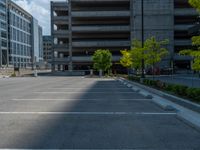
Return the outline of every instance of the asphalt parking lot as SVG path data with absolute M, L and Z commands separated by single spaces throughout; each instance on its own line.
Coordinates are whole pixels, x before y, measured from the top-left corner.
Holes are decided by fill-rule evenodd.
M 200 131 L 176 116 L 176 112 L 170 111 L 165 111 L 150 100 L 135 92 L 123 85 L 113 79 L 96 79 L 77 77 L 46 77 L 30 78 L 16 78 L 0 79 L 0 148 L 15 149 L 125 149 L 148 150 L 200 150 Z

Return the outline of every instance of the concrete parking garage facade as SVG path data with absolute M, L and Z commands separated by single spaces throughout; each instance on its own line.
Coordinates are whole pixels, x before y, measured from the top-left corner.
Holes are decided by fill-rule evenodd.
M 133 39 L 137 39 L 141 40 L 141 33 L 142 29 L 141 22 L 141 1 L 135 0 L 69 0 L 67 3 L 66 1 L 60 2 L 51 2 L 51 25 L 52 29 L 53 47 L 52 51 L 53 55 L 52 68 L 54 70 L 89 70 L 92 66 L 92 61 L 91 57 L 96 49 L 109 49 L 113 55 L 113 68 L 120 68 L 119 64 L 120 56 L 120 50 L 131 48 L 131 42 Z M 178 56 L 178 52 L 186 47 L 191 47 L 191 35 L 188 34 L 188 30 L 194 23 L 198 13 L 189 5 L 187 0 L 152 0 L 154 1 L 144 0 L 144 38 L 146 39 L 154 35 L 158 40 L 169 39 L 169 44 L 167 47 L 169 51 L 169 56 L 163 59 L 162 63 L 159 65 L 163 68 L 167 68 L 171 67 L 183 69 L 190 67 L 190 57 Z

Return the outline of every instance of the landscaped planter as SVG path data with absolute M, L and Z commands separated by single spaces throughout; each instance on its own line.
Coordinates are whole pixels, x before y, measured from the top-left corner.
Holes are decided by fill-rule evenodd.
M 158 80 L 154 81 L 156 80 L 145 79 L 141 82 L 140 82 L 140 78 L 139 77 L 129 76 L 128 79 L 132 81 L 138 82 L 140 83 L 159 90 L 167 92 L 171 94 L 173 94 L 179 96 L 183 98 L 187 98 L 189 100 L 200 103 L 200 88 L 191 88 L 187 86 L 182 85 L 172 84 L 160 81 L 161 80 Z

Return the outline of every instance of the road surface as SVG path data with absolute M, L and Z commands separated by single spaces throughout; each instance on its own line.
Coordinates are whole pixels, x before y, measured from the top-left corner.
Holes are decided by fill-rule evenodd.
M 0 148 L 17 149 L 125 149 L 148 150 L 200 150 L 200 132 L 196 129 L 176 116 L 175 112 L 163 110 L 149 99 L 147 99 L 123 85 L 113 79 L 95 79 L 76 77 L 46 77 L 30 78 L 16 78 L 0 79 Z

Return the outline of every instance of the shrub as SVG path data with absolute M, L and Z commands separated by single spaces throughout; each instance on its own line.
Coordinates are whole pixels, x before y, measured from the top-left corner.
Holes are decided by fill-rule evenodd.
M 181 85 L 180 87 L 179 85 L 178 91 L 177 91 L 179 95 L 187 96 L 186 95 L 188 94 L 186 94 L 188 87 L 186 86 Z
M 144 79 L 143 82 L 145 85 L 149 85 L 149 80 L 148 79 Z
M 11 77 L 16 77 L 16 74 L 14 72 L 12 75 L 11 73 Z
M 188 88 L 186 93 L 187 95 L 188 96 L 186 97 L 193 98 L 193 94 L 194 88 Z
M 164 89 L 167 91 L 171 91 L 169 92 L 173 91 L 173 89 L 174 85 L 172 84 L 166 84 Z
M 117 77 L 120 77 L 128 79 L 128 75 L 124 74 L 116 74 Z
M 187 97 L 188 97 L 196 101 L 199 101 L 200 103 L 200 89 L 194 88 L 188 88 L 186 93 Z
M 128 79 L 132 81 L 139 82 L 140 82 L 140 77 L 134 76 L 128 76 Z
M 167 83 L 157 80 L 158 81 L 148 79 L 144 79 L 143 82 L 143 84 L 149 86 L 158 88 L 163 89 L 166 91 L 167 91 L 171 92 L 180 96 L 185 96 L 192 99 L 192 100 L 200 102 L 200 89 L 198 88 L 190 88 L 186 86 L 182 85 L 171 84 Z M 134 76 L 129 76 L 128 79 L 133 81 L 140 82 L 140 77 Z
M 157 85 L 158 81 L 152 80 L 151 81 L 151 86 L 157 87 Z
M 163 82 L 158 80 L 157 83 L 157 87 L 161 89 L 164 89 L 166 84 L 166 83 Z
M 179 85 L 172 85 L 172 92 L 173 92 L 178 95 L 185 96 L 186 94 L 187 89 L 188 87 L 187 86 Z

